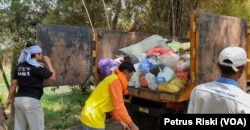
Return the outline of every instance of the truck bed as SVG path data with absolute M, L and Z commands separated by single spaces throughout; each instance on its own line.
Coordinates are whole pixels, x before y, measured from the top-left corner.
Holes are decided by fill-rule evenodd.
M 186 93 L 190 93 L 191 89 L 190 88 L 192 87 L 188 86 L 184 89 L 184 90 L 177 93 L 170 93 L 162 91 L 156 90 L 151 90 L 148 88 L 136 88 L 133 86 L 129 86 L 128 89 L 128 95 L 131 97 L 138 97 L 140 98 L 154 101 L 159 102 L 165 103 L 170 102 L 179 102 L 183 101 L 188 100 L 188 97 L 185 98 Z

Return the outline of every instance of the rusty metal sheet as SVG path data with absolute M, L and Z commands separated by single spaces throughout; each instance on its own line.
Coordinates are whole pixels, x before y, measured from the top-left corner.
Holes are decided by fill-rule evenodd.
M 56 81 L 45 81 L 45 86 L 73 85 L 81 84 L 85 82 L 92 74 L 93 59 L 92 54 L 93 43 L 92 40 L 92 29 L 88 28 L 73 26 L 52 25 L 44 24 L 38 24 L 37 27 L 37 43 L 42 47 L 44 55 L 48 55 L 51 59 L 52 64 L 56 72 Z
M 210 81 L 215 80 L 220 76 L 220 72 L 217 66 L 218 58 L 219 53 L 222 48 L 229 46 L 240 46 L 244 48 L 246 48 L 247 26 L 247 21 L 239 18 L 228 16 L 218 15 L 206 13 L 199 13 L 196 22 L 197 20 L 197 25 L 196 25 L 199 32 L 199 39 L 198 43 L 199 49 L 198 48 L 199 74 L 198 72 L 199 83 L 207 82 Z M 246 73 L 245 71 L 239 82 L 242 87 L 246 87 Z

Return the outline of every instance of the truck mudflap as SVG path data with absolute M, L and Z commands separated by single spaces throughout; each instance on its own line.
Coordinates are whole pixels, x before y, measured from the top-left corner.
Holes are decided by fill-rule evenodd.
M 56 72 L 56 81 L 45 81 L 45 86 L 73 85 L 83 84 L 92 74 L 93 58 L 92 53 L 93 47 L 92 32 L 91 28 L 87 28 L 74 26 L 64 26 L 58 25 L 39 24 L 37 27 L 37 44 L 40 45 L 43 50 L 43 55 L 46 55 L 50 57 L 53 66 Z

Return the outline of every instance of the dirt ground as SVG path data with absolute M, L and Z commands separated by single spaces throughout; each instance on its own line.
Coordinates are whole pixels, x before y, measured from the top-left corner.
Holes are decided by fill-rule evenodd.
M 122 130 L 122 126 L 117 122 L 113 120 L 108 120 L 106 123 L 106 129 L 104 130 Z M 81 125 L 78 125 L 74 127 L 68 130 L 81 130 Z
M 138 112 L 131 114 L 131 117 L 134 122 L 139 128 L 141 130 L 159 130 L 159 122 L 158 118 L 156 118 L 152 116 L 150 116 L 144 113 L 136 113 Z M 108 117 L 110 118 L 107 118 L 106 125 L 106 129 L 104 130 L 123 130 L 121 124 L 116 121 L 112 118 Z M 69 129 L 67 130 L 80 130 L 81 126 L 79 125 L 76 126 Z

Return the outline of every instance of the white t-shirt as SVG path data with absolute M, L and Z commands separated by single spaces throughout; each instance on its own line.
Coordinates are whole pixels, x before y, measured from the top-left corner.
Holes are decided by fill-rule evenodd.
M 226 114 L 233 113 L 237 114 L 246 113 L 250 114 L 250 94 L 248 94 L 235 85 L 214 81 L 212 82 L 205 83 L 199 85 L 192 90 L 188 107 L 187 113 L 190 114 Z

